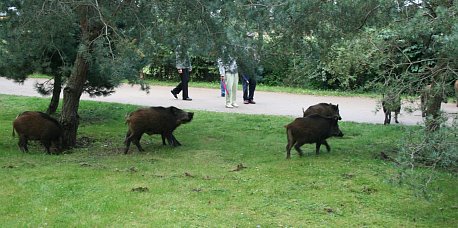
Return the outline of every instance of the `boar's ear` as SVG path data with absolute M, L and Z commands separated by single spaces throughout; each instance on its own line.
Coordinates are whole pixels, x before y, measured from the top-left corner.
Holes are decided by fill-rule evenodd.
M 171 111 L 173 114 L 177 113 L 177 112 L 179 109 L 174 106 L 170 106 L 172 107 L 169 107 Z
M 303 106 L 302 109 L 303 113 L 305 113 L 305 110 Z

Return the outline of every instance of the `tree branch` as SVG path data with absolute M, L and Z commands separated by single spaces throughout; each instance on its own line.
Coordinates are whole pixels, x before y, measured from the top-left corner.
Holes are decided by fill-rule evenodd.
M 357 29 L 358 30 L 363 29 L 361 28 L 365 25 L 368 18 L 372 13 L 380 7 L 380 5 L 377 5 L 377 6 L 370 10 L 366 15 L 362 23 Z

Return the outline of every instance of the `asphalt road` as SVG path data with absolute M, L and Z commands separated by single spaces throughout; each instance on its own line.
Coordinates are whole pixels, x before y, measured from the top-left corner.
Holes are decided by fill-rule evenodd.
M 221 112 L 255 114 L 278 115 L 296 117 L 302 116 L 302 109 L 321 102 L 338 104 L 343 121 L 348 121 L 364 123 L 372 123 L 383 124 L 384 118 L 383 110 L 376 112 L 378 104 L 377 99 L 358 97 L 345 97 L 304 95 L 256 91 L 255 96 L 256 104 L 243 105 L 242 90 L 237 90 L 237 100 L 240 107 L 231 109 L 225 108 L 225 98 L 220 97 L 219 89 L 195 88 L 189 87 L 189 96 L 194 100 L 190 101 L 184 101 L 180 99 L 175 99 L 170 92 L 173 87 L 157 86 L 151 86 L 149 94 L 140 90 L 139 86 L 133 86 L 124 84 L 117 88 L 115 93 L 106 97 L 90 97 L 86 94 L 82 95 L 81 100 L 88 100 L 129 104 L 134 104 L 144 106 L 174 106 L 182 109 L 191 110 L 203 110 Z M 0 94 L 5 94 L 38 97 L 43 97 L 34 90 L 34 84 L 38 81 L 42 81 L 45 79 L 28 79 L 22 84 L 0 77 Z M 405 111 L 405 107 L 411 107 L 418 104 L 410 104 L 404 102 L 399 119 L 401 124 L 412 125 L 423 122 L 420 111 L 416 111 L 411 113 Z M 451 117 L 456 116 L 458 111 L 455 103 L 442 103 L 442 109 Z

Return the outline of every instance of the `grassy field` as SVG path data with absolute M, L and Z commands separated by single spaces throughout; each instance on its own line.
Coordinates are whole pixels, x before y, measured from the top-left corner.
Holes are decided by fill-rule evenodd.
M 382 152 L 393 154 L 405 127 L 362 124 L 343 122 L 339 126 L 346 136 L 328 140 L 333 152 L 327 153 L 324 149 L 318 157 L 314 153 L 314 145 L 304 145 L 305 156 L 301 158 L 294 152 L 290 160 L 285 159 L 286 134 L 283 126 L 290 122 L 293 118 L 273 116 L 232 114 L 196 111 L 194 121 L 175 130 L 175 135 L 184 146 L 173 148 L 161 145 L 160 136 L 144 136 L 141 142 L 146 152 L 139 153 L 135 146 L 131 146 L 131 154 L 122 154 L 124 136 L 127 128 L 124 122 L 124 115 L 138 106 L 81 101 L 80 110 L 79 147 L 61 155 L 46 155 L 42 146 L 37 143 L 32 143 L 28 154 L 21 153 L 17 146 L 17 138 L 11 136 L 12 122 L 18 113 L 27 110 L 45 110 L 48 103 L 47 99 L 0 95 L 0 227 L 104 227 L 108 226 L 123 227 L 142 226 L 153 227 L 207 227 L 313 227 L 317 226 L 334 227 L 455 227 L 458 222 L 458 177 L 441 172 L 431 185 L 431 198 L 427 199 L 416 196 L 415 190 L 393 181 L 398 174 L 395 164 L 376 158 Z

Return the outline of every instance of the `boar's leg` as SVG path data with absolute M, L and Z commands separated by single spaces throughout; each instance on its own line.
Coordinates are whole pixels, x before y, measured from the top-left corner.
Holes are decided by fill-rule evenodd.
M 44 140 L 42 141 L 41 141 L 46 150 L 47 155 L 48 154 L 51 154 L 50 150 L 51 142 L 49 141 Z
M 332 151 L 331 150 L 330 146 L 329 145 L 325 139 L 324 142 L 323 140 L 321 144 L 325 145 L 328 152 Z
M 163 132 L 161 135 L 162 141 L 162 143 L 165 147 L 166 144 L 165 139 L 165 135 Z
M 303 151 L 299 148 L 304 144 L 306 143 L 304 142 L 297 142 L 294 147 L 297 152 L 298 152 L 299 156 L 303 156 Z
M 173 134 L 174 133 L 169 132 L 171 133 L 166 132 L 168 133 L 163 133 L 163 134 L 167 140 L 170 146 L 175 147 L 181 145 L 176 139 Z
M 385 112 L 385 119 L 384 124 L 387 125 L 385 124 L 390 124 L 391 120 L 391 113 L 392 112 L 389 111 Z
M 177 146 L 181 146 L 181 144 L 176 138 L 173 134 L 172 132 L 172 139 L 176 145 Z
M 289 140 L 288 138 L 288 144 L 286 146 L 286 159 L 290 159 L 291 157 L 291 148 L 293 148 L 293 146 L 296 142 L 296 140 Z
M 27 138 L 23 136 L 20 136 L 18 144 L 19 147 L 22 152 L 28 152 L 27 142 Z
M 289 141 L 288 144 L 286 146 L 286 159 L 290 159 L 290 153 L 291 147 Z
M 127 137 L 126 137 L 125 141 L 126 147 L 124 151 L 124 152 L 126 155 L 128 151 L 131 143 L 132 142 L 136 145 L 139 151 L 144 151 L 139 142 L 141 138 L 142 135 L 134 134 L 132 134 Z
M 320 145 L 321 147 L 322 142 L 316 142 L 316 155 L 319 155 L 320 149 Z
M 162 144 L 165 145 L 166 145 L 166 140 L 165 142 L 166 138 L 169 143 L 169 145 L 180 146 L 181 146 L 181 144 L 172 133 L 170 139 L 168 138 L 166 133 L 162 133 L 161 135 L 162 139 Z
M 290 129 L 286 129 L 287 137 L 288 145 L 287 143 L 286 150 L 286 159 L 290 159 L 291 153 L 290 154 L 291 149 L 296 142 L 296 141 L 292 135 L 291 131 Z
M 57 141 L 51 141 L 51 149 L 55 148 L 53 149 L 55 149 L 55 153 L 58 154 L 60 154 L 62 151 L 61 144 L 59 140 L 55 140 Z
M 125 143 L 126 145 L 125 149 L 124 150 L 124 154 L 127 154 L 130 146 L 131 140 L 126 139 Z
M 124 143 L 126 146 L 124 152 L 124 154 L 127 154 L 130 147 L 131 142 L 131 138 L 130 137 L 131 133 L 129 130 L 126 135 L 126 137 Z
M 127 144 L 128 139 L 131 134 L 131 132 L 129 129 L 126 134 L 124 144 Z M 130 145 L 130 142 L 129 143 Z
M 140 144 L 140 140 L 142 136 L 142 134 L 140 134 L 140 135 L 136 137 L 132 137 L 132 141 L 137 147 L 140 152 L 143 152 L 144 150 Z

